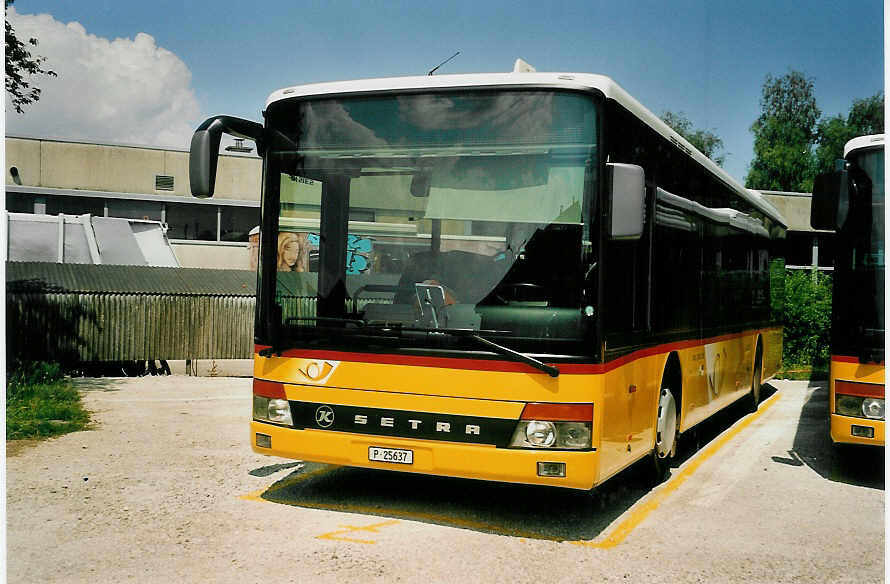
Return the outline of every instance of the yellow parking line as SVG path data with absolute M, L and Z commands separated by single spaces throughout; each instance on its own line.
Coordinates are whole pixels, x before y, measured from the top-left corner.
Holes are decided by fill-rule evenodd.
M 700 466 L 779 400 L 781 394 L 777 392 L 772 396 L 763 402 L 757 412 L 746 417 L 710 444 L 659 488 L 651 493 L 648 498 L 642 500 L 629 512 L 629 516 L 614 527 L 611 532 L 598 541 L 573 541 L 568 543 L 594 548 L 609 549 L 619 544 L 663 502 L 668 496 L 679 488 Z
M 380 528 L 400 523 L 399 520 L 391 520 L 366 526 L 362 526 L 342 525 L 340 530 L 323 534 L 315 537 L 318 539 L 325 539 L 341 541 L 345 541 L 353 543 L 375 544 L 377 540 L 368 540 L 345 537 L 345 534 L 361 531 L 366 531 L 374 533 L 379 533 Z
M 448 514 L 430 513 L 414 511 L 406 511 L 395 509 L 346 504 L 330 504 L 307 502 L 300 502 L 299 507 L 318 509 L 341 512 L 391 517 L 399 517 L 403 519 L 426 522 L 451 527 L 464 528 L 510 536 L 534 539 L 548 539 L 554 541 L 561 541 L 556 537 L 545 537 L 540 535 L 514 528 L 506 529 L 500 526 L 472 520 L 458 518 Z

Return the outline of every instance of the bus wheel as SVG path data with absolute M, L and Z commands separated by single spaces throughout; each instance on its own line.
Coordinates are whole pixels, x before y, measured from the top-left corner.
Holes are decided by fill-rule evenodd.
M 749 400 L 749 410 L 752 412 L 756 412 L 760 401 L 762 372 L 762 350 L 759 342 L 756 350 L 755 363 Z
M 659 400 L 656 427 L 656 436 L 655 447 L 652 453 L 652 465 L 654 473 L 653 477 L 655 484 L 662 482 L 666 477 L 677 450 L 678 427 L 676 402 L 670 388 L 662 388 Z

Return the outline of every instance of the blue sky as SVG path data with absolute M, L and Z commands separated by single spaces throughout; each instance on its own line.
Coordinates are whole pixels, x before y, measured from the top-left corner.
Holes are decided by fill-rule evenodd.
M 7 113 L 7 132 L 36 133 L 56 114 L 52 127 L 58 137 L 112 139 L 130 141 L 179 143 L 185 126 L 198 124 L 206 116 L 223 113 L 259 120 L 266 96 L 279 87 L 303 83 L 424 73 L 459 49 L 460 55 L 440 69 L 440 74 L 508 71 L 519 56 L 541 71 L 593 72 L 609 75 L 657 115 L 667 110 L 685 113 L 696 127 L 710 129 L 725 141 L 727 171 L 742 181 L 753 154 L 749 127 L 759 113 L 760 90 L 767 74 L 778 76 L 794 69 L 814 78 L 817 101 L 824 114 L 846 113 L 853 99 L 870 96 L 884 88 L 883 57 L 883 6 L 879 0 L 847 2 L 713 2 L 692 0 L 675 2 L 487 2 L 483 0 L 428 3 L 395 1 L 391 2 L 119 2 L 17 0 L 15 26 L 27 15 L 46 13 L 60 23 L 78 22 L 95 46 L 147 55 L 144 44 L 98 43 L 96 39 L 136 39 L 139 32 L 153 37 L 155 54 L 141 63 L 134 58 L 132 75 L 145 80 L 145 93 L 116 96 L 115 91 L 97 90 L 97 96 L 113 94 L 124 103 L 101 108 L 112 113 L 126 107 L 126 100 L 142 99 L 145 116 L 157 116 L 158 103 L 151 103 L 154 75 L 139 69 L 160 62 L 157 82 L 170 83 L 154 101 L 175 100 L 178 110 L 155 119 L 178 131 L 165 134 L 128 132 L 127 121 L 116 121 L 92 137 L 88 126 L 65 125 L 77 112 L 37 108 L 18 119 Z M 38 36 L 48 57 L 59 56 L 47 64 L 62 73 L 69 52 Z M 102 67 L 93 67 L 80 83 L 81 94 L 47 82 L 45 89 L 71 95 L 90 95 L 83 84 L 103 76 Z M 83 111 L 99 108 L 100 97 L 75 103 Z M 57 36 L 45 18 L 37 31 Z M 118 79 L 110 87 L 139 84 Z

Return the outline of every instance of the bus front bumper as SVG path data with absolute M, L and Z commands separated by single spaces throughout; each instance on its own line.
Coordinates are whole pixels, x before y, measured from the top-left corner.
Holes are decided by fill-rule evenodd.
M 598 465 L 598 453 L 594 451 L 571 452 L 562 451 L 507 449 L 484 445 L 387 437 L 318 430 L 300 430 L 259 422 L 251 421 L 251 439 L 253 451 L 262 454 L 321 463 L 505 482 L 556 486 L 577 489 L 589 489 L 594 486 Z M 376 462 L 368 459 L 370 447 L 410 450 L 413 454 L 413 464 Z M 538 476 L 539 462 L 564 463 L 565 477 Z M 270 443 L 270 447 L 257 446 L 257 434 Z
M 871 445 L 885 446 L 884 428 L 885 422 L 881 420 L 875 420 L 831 414 L 830 419 L 830 432 L 832 441 L 836 443 Z M 870 432 L 873 437 L 866 437 Z

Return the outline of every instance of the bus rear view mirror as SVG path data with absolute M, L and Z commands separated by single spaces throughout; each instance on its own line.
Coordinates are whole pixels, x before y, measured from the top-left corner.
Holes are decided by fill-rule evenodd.
M 431 184 L 431 173 L 428 171 L 422 171 L 412 175 L 410 186 L 410 192 L 413 197 L 424 198 L 429 197 Z
M 607 170 L 608 190 L 611 204 L 610 233 L 610 239 L 639 239 L 643 233 L 644 217 L 645 185 L 645 174 L 643 168 L 636 165 L 613 163 L 607 163 Z
M 849 208 L 849 178 L 846 169 L 834 172 L 819 174 L 814 181 L 811 209 L 810 223 L 814 229 L 825 230 L 839 230 L 845 224 Z
M 216 116 L 208 119 L 197 128 L 193 135 L 190 146 L 189 165 L 190 188 L 193 196 L 199 198 L 208 198 L 213 196 L 217 169 L 220 141 L 223 132 L 239 138 L 251 139 L 257 143 L 258 153 L 262 151 L 263 126 L 255 122 L 228 116 Z

